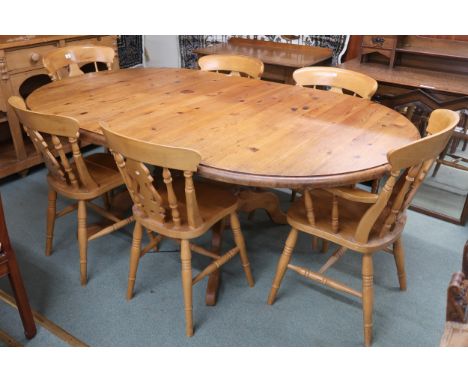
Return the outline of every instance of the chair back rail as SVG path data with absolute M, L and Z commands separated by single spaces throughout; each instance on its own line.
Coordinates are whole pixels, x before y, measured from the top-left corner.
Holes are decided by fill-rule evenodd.
M 78 142 L 79 136 L 79 124 L 77 120 L 69 117 L 39 113 L 28 110 L 22 98 L 15 96 L 11 96 L 8 101 L 11 106 L 15 111 L 26 132 L 31 139 L 37 152 L 41 155 L 49 171 L 50 175 L 65 186 L 75 189 L 85 189 L 90 190 L 97 187 L 97 182 L 93 179 L 88 170 L 85 162 L 82 156 Z M 73 164 L 66 155 L 61 139 L 67 140 L 71 147 L 73 156 Z M 51 144 L 48 143 L 43 134 L 50 135 Z M 58 158 L 53 154 L 52 149 L 58 154 Z
M 339 68 L 314 66 L 297 69 L 293 74 L 293 78 L 298 86 L 311 86 L 315 88 L 318 86 L 329 86 L 331 91 L 339 93 L 343 93 L 343 89 L 352 92 L 355 97 L 357 95 L 363 98 L 370 99 L 376 92 L 378 85 L 377 81 L 367 75 L 349 70 Z
M 214 54 L 201 57 L 198 61 L 201 71 L 229 72 L 229 75 L 234 76 L 239 76 L 244 75 L 256 79 L 260 79 L 264 70 L 264 66 L 263 62 L 256 58 L 247 56 L 233 55 L 220 55 Z
M 49 75 L 53 81 L 60 80 L 65 77 L 72 77 L 82 75 L 85 73 L 80 69 L 79 64 L 93 62 L 96 71 L 99 71 L 97 63 L 100 62 L 106 64 L 108 70 L 112 70 L 112 64 L 114 60 L 115 53 L 112 48 L 103 46 L 66 46 L 68 47 L 59 48 L 46 55 L 43 59 L 43 64 L 49 73 Z M 65 67 L 67 70 L 63 70 Z
M 193 173 L 197 171 L 197 167 L 201 159 L 200 154 L 193 150 L 188 149 L 154 144 L 126 137 L 112 131 L 106 123 L 102 122 L 100 124 L 112 153 L 125 182 L 134 203 L 145 216 L 163 224 L 167 219 L 167 213 L 161 194 L 156 188 L 153 176 L 147 166 L 148 164 L 162 168 L 162 180 L 166 188 L 168 205 L 172 221 L 175 227 L 186 225 L 194 229 L 200 226 L 203 222 L 199 210 L 193 180 Z M 174 187 L 171 170 L 183 170 L 185 181 L 185 197 L 186 213 L 182 215 Z M 185 215 L 188 221 L 182 220 Z

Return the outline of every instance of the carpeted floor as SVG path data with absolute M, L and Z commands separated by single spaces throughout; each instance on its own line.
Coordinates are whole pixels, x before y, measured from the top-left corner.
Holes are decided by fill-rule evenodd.
M 206 279 L 194 287 L 194 312 L 195 334 L 193 338 L 185 338 L 183 303 L 180 275 L 180 262 L 176 244 L 165 240 L 161 247 L 162 253 L 149 253 L 141 260 L 133 301 L 125 301 L 131 228 L 91 242 L 88 257 L 88 286 L 80 287 L 75 213 L 62 218 L 56 226 L 53 256 L 44 257 L 44 246 L 47 193 L 44 169 L 37 169 L 24 178 L 11 178 L 0 183 L 0 188 L 11 238 L 18 257 L 32 307 L 90 346 L 362 346 L 362 312 L 359 300 L 312 283 L 291 272 L 287 273 L 275 304 L 268 307 L 266 300 L 279 257 L 289 228 L 272 224 L 264 212 L 257 212 L 254 222 L 240 217 L 256 282 L 255 288 L 248 288 L 238 257 L 224 267 L 218 305 L 208 308 L 204 302 Z M 375 273 L 374 346 L 438 346 L 444 325 L 446 290 L 451 274 L 461 269 L 461 252 L 468 235 L 468 227 L 460 227 L 409 211 L 404 238 L 409 291 L 399 292 L 393 256 L 383 252 L 374 257 Z M 0 328 L 27 346 L 61 346 L 66 345 L 39 326 L 38 336 L 31 341 L 25 341 L 16 311 L 0 301 Z M 360 289 L 360 255 L 350 252 L 329 273 Z M 326 255 L 312 252 L 310 237 L 302 234 L 292 258 L 297 263 L 315 269 L 326 259 Z M 200 269 L 206 262 L 205 258 L 194 255 L 193 267 Z M 0 280 L 0 288 L 10 293 L 7 278 Z M 227 231 L 224 249 L 233 243 L 231 235 Z M 289 196 L 282 194 L 285 209 Z M 209 235 L 199 241 L 209 244 Z

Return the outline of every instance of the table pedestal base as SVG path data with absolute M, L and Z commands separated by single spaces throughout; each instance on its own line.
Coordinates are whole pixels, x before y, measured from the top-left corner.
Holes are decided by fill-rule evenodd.
M 272 192 L 261 190 L 257 191 L 251 190 L 242 190 L 239 194 L 239 206 L 238 210 L 249 213 L 257 209 L 265 209 L 272 221 L 277 224 L 287 224 L 286 214 L 280 209 L 280 204 L 278 196 Z
M 260 208 L 265 209 L 272 221 L 277 224 L 287 224 L 286 214 L 280 210 L 280 205 L 278 196 L 272 192 L 265 191 L 261 190 L 257 191 L 251 190 L 242 190 L 239 194 L 239 206 L 238 210 L 248 213 Z M 221 273 L 220 270 L 217 270 L 209 276 L 206 292 L 206 305 L 212 306 L 216 305 L 218 289 L 220 284 Z M 211 252 L 220 253 L 221 249 L 222 234 L 224 230 L 224 220 L 219 222 L 213 227 L 212 234 L 212 245 Z

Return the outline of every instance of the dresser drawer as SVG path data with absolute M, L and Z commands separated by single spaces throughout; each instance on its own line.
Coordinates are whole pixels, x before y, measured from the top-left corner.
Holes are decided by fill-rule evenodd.
M 116 37 L 112 36 L 99 36 L 91 38 L 86 38 L 72 39 L 66 40 L 65 44 L 66 46 L 75 45 L 93 45 L 106 46 L 114 48 L 116 44 Z
M 363 37 L 362 46 L 365 47 L 369 47 L 385 49 L 392 49 L 396 46 L 397 36 L 379 35 L 367 35 Z
M 43 67 L 42 60 L 45 55 L 52 50 L 56 49 L 56 45 L 52 44 L 48 44 L 49 45 L 30 46 L 26 48 L 8 51 L 6 51 L 6 59 L 7 67 L 9 71 L 14 71 L 24 69 L 30 69 L 41 68 Z

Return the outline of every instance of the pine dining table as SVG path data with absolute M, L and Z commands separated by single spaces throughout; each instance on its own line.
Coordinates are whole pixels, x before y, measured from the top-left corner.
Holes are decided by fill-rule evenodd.
M 51 83 L 36 90 L 27 98 L 27 106 L 34 111 L 70 116 L 77 119 L 81 126 L 80 137 L 86 141 L 105 146 L 106 142 L 99 126 L 99 121 L 104 121 L 117 132 L 144 141 L 196 149 L 202 157 L 198 173 L 204 178 L 241 186 L 254 186 L 239 192 L 240 209 L 248 212 L 258 208 L 265 208 L 274 222 L 285 223 L 285 214 L 280 210 L 277 195 L 264 188 L 323 188 L 353 184 L 380 178 L 388 171 L 387 151 L 421 138 L 419 132 L 409 120 L 397 112 L 372 101 L 332 92 L 196 70 L 173 68 L 135 68 L 115 71 L 91 73 Z M 207 304 L 215 304 L 219 274 L 213 274 L 208 283 Z M 214 235 L 213 246 L 219 246 L 222 227 L 218 227 L 218 235 Z

